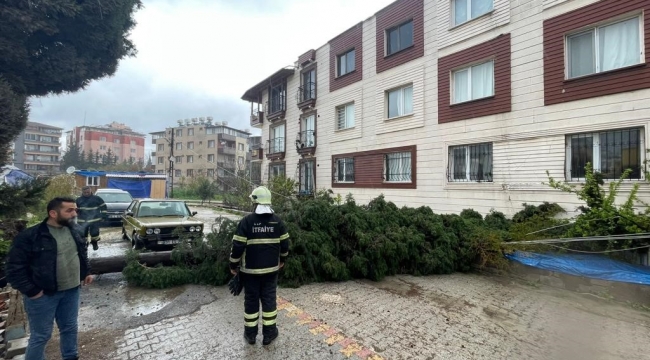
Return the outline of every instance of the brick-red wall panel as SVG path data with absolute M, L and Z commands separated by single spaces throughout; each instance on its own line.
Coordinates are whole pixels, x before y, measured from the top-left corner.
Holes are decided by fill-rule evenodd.
M 417 188 L 417 148 L 414 144 L 413 146 L 408 146 L 388 148 L 352 153 L 332 155 L 333 172 L 334 171 L 337 159 L 346 158 L 354 158 L 354 163 L 355 179 L 354 183 L 338 183 L 334 181 L 334 172 L 332 173 L 331 182 L 333 188 L 392 188 L 413 189 Z M 384 154 L 396 152 L 403 152 L 406 151 L 411 151 L 412 181 L 409 183 L 388 183 L 383 181 L 384 159 Z
M 335 91 L 358 81 L 362 80 L 362 75 L 363 69 L 362 65 L 363 51 L 362 47 L 363 41 L 363 23 L 359 23 L 350 29 L 330 41 L 330 91 Z M 337 78 L 336 75 L 337 56 L 342 54 L 352 49 L 355 48 L 355 70 L 352 72 Z
M 304 64 L 310 60 L 314 60 L 315 58 L 315 50 L 311 49 L 310 50 L 303 54 L 299 56 L 298 62 L 301 66 L 302 65 Z
M 511 41 L 510 34 L 502 34 L 496 38 L 486 42 L 439 59 L 438 72 L 439 123 L 443 123 L 502 113 L 511 112 Z M 452 105 L 450 92 L 451 82 L 451 71 L 472 63 L 494 57 L 495 94 L 491 97 L 464 103 Z
M 424 56 L 424 13 L 423 0 L 399 0 L 385 8 L 376 14 L 376 72 L 379 73 L 398 66 L 418 58 Z M 385 31 L 393 27 L 401 24 L 410 19 L 413 19 L 413 46 L 400 52 L 385 56 Z
M 650 43 L 650 0 L 603 0 L 544 21 L 544 91 L 545 105 L 549 105 L 631 91 L 650 88 L 650 67 L 646 63 L 631 67 L 588 76 L 576 79 L 565 80 L 565 35 L 574 31 L 628 13 L 638 11 L 644 11 L 644 34 L 646 59 Z

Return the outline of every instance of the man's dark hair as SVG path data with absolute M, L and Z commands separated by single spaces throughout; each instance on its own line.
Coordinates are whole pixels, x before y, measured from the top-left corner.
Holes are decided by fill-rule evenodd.
M 47 211 L 49 214 L 49 211 L 53 210 L 57 211 L 61 209 L 63 203 L 73 203 L 77 202 L 73 198 L 69 197 L 55 197 L 54 199 L 50 200 L 47 206 Z

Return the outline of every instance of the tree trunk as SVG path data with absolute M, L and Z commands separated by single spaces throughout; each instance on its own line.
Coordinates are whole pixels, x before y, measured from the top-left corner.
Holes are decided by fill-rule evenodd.
M 121 272 L 126 265 L 126 255 L 120 255 L 111 257 L 91 258 L 89 259 L 91 266 L 92 274 L 99 274 Z M 139 261 L 148 266 L 154 266 L 158 264 L 163 264 L 163 266 L 173 265 L 171 258 L 171 251 L 161 251 L 163 252 L 139 253 Z

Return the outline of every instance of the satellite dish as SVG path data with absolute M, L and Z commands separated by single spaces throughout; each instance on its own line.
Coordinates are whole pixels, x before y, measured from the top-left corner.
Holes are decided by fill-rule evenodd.
M 67 174 L 71 174 L 75 172 L 76 168 L 73 166 L 71 166 L 67 168 L 66 171 Z

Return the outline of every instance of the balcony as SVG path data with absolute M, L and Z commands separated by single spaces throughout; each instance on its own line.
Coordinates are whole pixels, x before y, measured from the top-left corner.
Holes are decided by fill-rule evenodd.
M 263 123 L 264 113 L 264 111 L 258 110 L 252 110 L 250 117 L 250 123 L 251 127 L 261 127 Z
M 286 110 L 286 96 L 283 92 L 282 94 L 272 97 L 266 104 L 265 112 L 267 113 L 267 120 L 270 122 L 284 118 Z
M 259 149 L 255 149 L 251 150 L 251 159 L 252 161 L 261 160 L 263 159 L 263 149 L 261 148 L 257 148 Z
M 223 169 L 229 171 L 235 171 L 236 169 L 236 163 L 234 162 L 218 162 L 217 165 L 217 169 Z
M 218 148 L 218 152 L 219 154 L 230 155 L 235 155 L 236 153 L 236 149 L 235 147 L 219 146 Z
M 299 87 L 296 95 L 296 99 L 297 105 L 300 110 L 304 110 L 312 108 L 315 106 L 316 98 L 316 82 L 308 82 Z
M 282 159 L 285 157 L 285 143 L 284 138 L 275 138 L 267 141 L 266 151 L 266 155 L 267 159 L 271 160 Z
M 226 141 L 235 142 L 237 138 L 233 135 L 221 133 L 219 133 L 218 136 L 218 140 L 221 141 Z
M 313 130 L 304 130 L 306 131 L 299 132 L 295 141 L 296 145 L 296 149 L 299 154 L 303 155 L 307 155 L 314 154 L 316 146 L 316 132 Z

